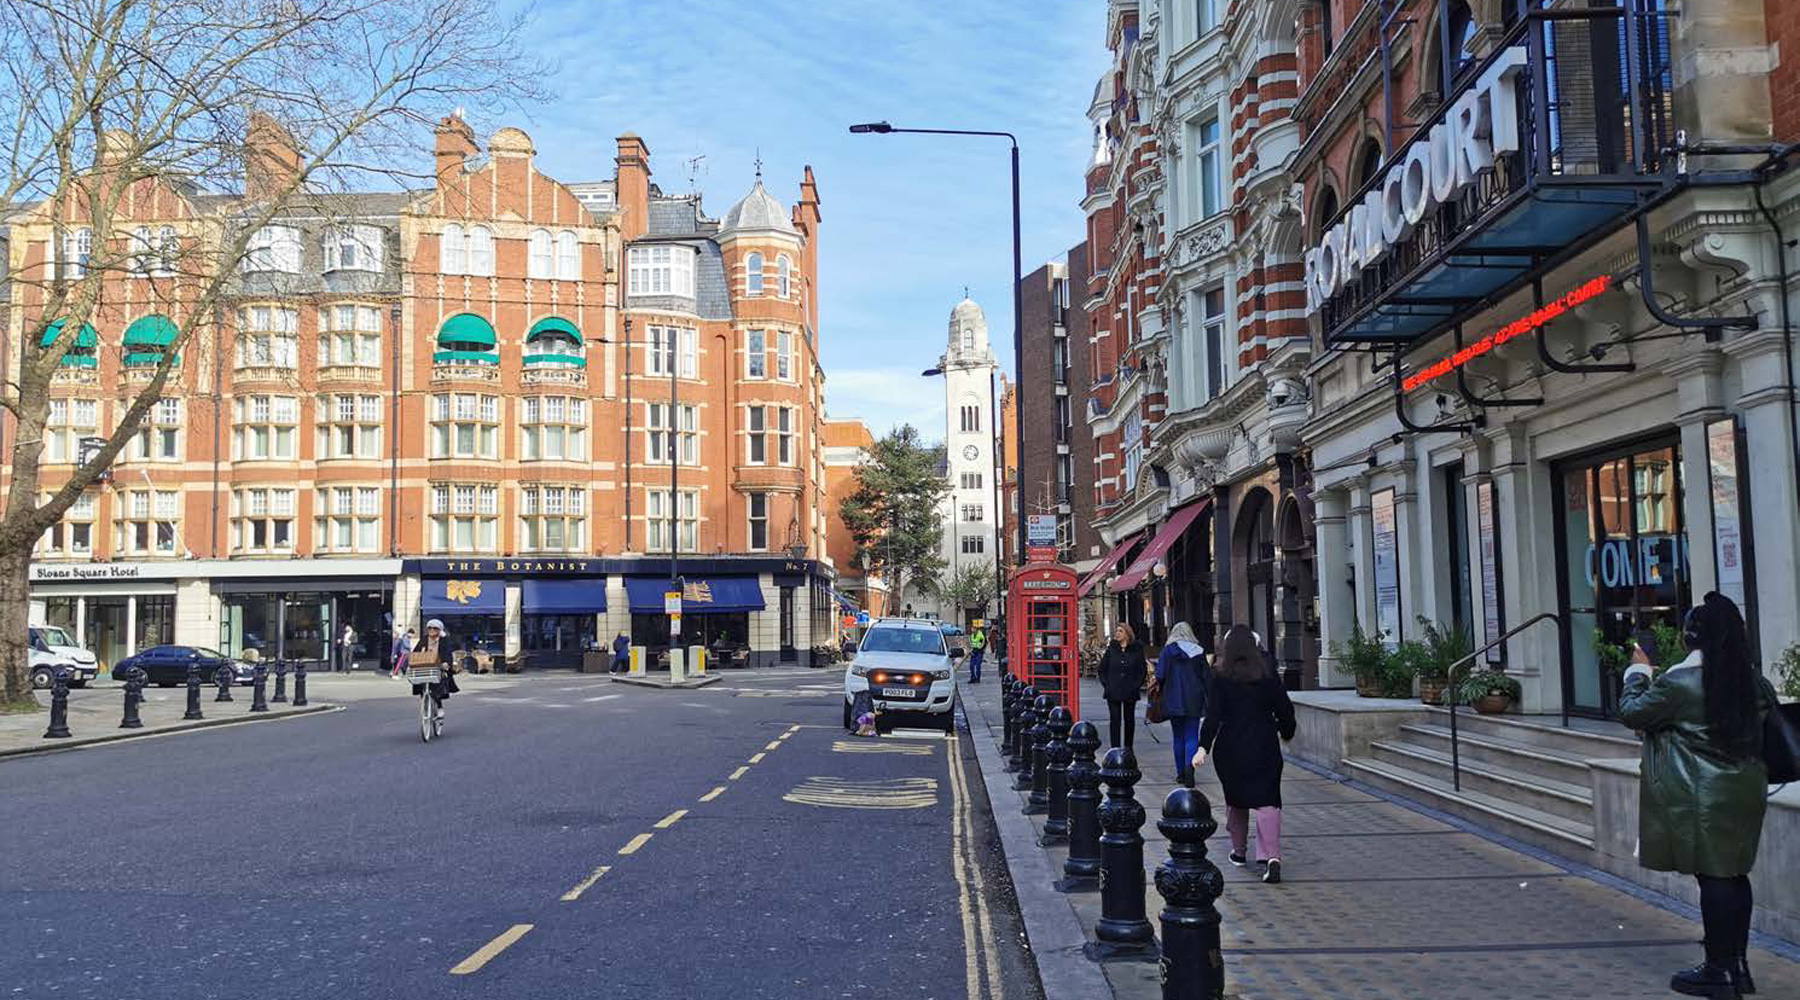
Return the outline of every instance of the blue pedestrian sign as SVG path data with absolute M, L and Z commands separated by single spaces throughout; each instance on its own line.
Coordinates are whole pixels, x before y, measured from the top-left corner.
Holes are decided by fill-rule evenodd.
M 856 622 L 857 626 L 869 626 L 871 619 L 869 613 L 865 610 L 859 611 L 856 617 Z

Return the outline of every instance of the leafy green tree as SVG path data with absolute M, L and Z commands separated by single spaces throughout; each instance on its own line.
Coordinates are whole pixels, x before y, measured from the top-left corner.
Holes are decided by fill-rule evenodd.
M 868 461 L 856 468 L 856 488 L 840 507 L 840 516 L 857 544 L 854 565 L 868 573 L 883 577 L 895 602 L 904 602 L 905 587 L 910 584 L 921 593 L 934 593 L 946 565 L 939 552 L 944 531 L 940 503 L 949 492 L 942 447 L 923 443 L 917 430 L 909 424 L 898 427 L 874 444 Z
M 988 563 L 964 566 L 954 571 L 947 580 L 941 578 L 927 591 L 951 608 L 958 609 L 986 606 L 991 603 L 995 592 L 993 567 Z

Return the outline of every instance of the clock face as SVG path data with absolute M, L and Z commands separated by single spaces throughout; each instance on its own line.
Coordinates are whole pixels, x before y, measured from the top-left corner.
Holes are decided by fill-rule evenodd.
M 977 446 L 971 445 L 967 445 L 963 450 L 963 454 L 966 460 L 973 461 L 979 457 L 980 452 Z

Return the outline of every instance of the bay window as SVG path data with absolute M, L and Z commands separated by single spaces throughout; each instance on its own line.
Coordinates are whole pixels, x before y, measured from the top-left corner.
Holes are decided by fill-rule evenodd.
M 521 488 L 521 519 L 523 531 L 522 549 L 526 551 L 575 551 L 585 548 L 585 492 L 581 486 L 549 485 L 529 485 Z
M 587 443 L 586 402 L 582 398 L 558 396 L 527 396 L 521 402 L 522 460 L 557 460 L 584 461 L 588 459 Z
M 257 488 L 233 489 L 231 497 L 231 547 L 234 553 L 268 553 L 291 552 L 294 544 L 293 521 L 295 509 L 295 490 L 287 488 Z
M 315 496 L 314 547 L 318 553 L 373 553 L 379 551 L 379 528 L 380 490 L 376 487 L 332 487 L 318 489 Z
M 259 367 L 291 370 L 297 368 L 297 310 L 268 306 L 254 306 L 239 310 L 239 326 L 235 362 L 237 368 Z
M 320 397 L 316 435 L 316 459 L 372 459 L 381 457 L 381 430 L 383 422 L 384 398 L 374 394 L 331 394 Z
M 233 432 L 232 459 L 240 460 L 292 459 L 296 457 L 295 444 L 298 420 L 298 403 L 295 397 L 254 395 L 234 397 L 233 402 Z
M 694 294 L 694 250 L 688 246 L 668 245 L 632 247 L 628 252 L 628 295 L 672 295 L 692 298 Z
M 498 487 L 486 484 L 438 484 L 431 487 L 431 549 L 440 552 L 473 553 L 493 552 L 496 547 L 498 512 Z
M 435 394 L 432 399 L 432 458 L 473 458 L 496 459 L 498 455 L 498 398 L 492 395 L 458 394 Z

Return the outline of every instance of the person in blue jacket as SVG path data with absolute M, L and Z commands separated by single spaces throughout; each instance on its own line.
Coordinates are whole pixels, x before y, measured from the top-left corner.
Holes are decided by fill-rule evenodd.
M 613 658 L 611 673 L 624 673 L 629 671 L 629 654 L 630 644 L 629 640 L 624 632 L 619 632 L 612 644 Z
M 1189 788 L 1194 787 L 1194 773 L 1191 761 L 1198 747 L 1201 717 L 1205 714 L 1209 673 L 1205 653 L 1188 623 L 1180 622 L 1173 627 L 1157 659 L 1155 674 L 1161 707 L 1171 727 L 1177 783 Z

